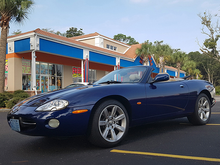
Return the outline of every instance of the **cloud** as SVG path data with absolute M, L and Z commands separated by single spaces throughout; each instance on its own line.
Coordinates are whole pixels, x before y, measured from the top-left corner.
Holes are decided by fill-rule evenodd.
M 130 0 L 130 2 L 135 3 L 146 3 L 150 1 L 151 0 Z

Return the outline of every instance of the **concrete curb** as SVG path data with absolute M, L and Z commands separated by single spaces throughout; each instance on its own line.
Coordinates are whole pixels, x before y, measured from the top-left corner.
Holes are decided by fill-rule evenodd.
M 0 112 L 8 112 L 12 109 L 6 109 L 2 108 L 1 107 Z

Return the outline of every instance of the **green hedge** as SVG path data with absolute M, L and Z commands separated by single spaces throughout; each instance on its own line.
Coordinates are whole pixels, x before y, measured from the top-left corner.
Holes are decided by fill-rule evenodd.
M 3 92 L 5 93 L 0 93 L 0 107 L 5 107 L 6 106 L 5 103 L 9 100 L 13 98 L 13 94 L 8 92 Z
M 11 109 L 14 105 L 23 100 L 25 99 L 22 99 L 24 98 L 14 97 L 5 103 L 6 107 L 7 108 Z
M 220 86 L 217 86 L 215 87 L 216 91 L 216 95 L 220 95 Z
M 23 100 L 29 97 L 29 96 L 25 91 L 21 90 L 18 90 L 13 93 L 6 92 L 2 93 L 0 93 L 0 107 L 6 108 L 4 107 L 11 109 L 14 105 Z

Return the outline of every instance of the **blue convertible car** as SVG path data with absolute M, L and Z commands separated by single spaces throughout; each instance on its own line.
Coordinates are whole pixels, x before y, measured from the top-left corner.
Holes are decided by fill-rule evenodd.
M 104 147 L 111 147 L 121 142 L 126 135 L 130 127 L 160 120 L 182 117 L 187 117 L 192 124 L 199 125 L 208 123 L 211 115 L 211 108 L 215 103 L 215 89 L 211 83 L 201 80 L 186 80 L 187 77 L 176 79 L 170 79 L 169 74 L 159 74 L 154 78 L 151 77 L 153 68 L 149 66 L 136 66 L 113 71 L 92 85 L 84 86 L 80 87 L 63 89 L 34 96 L 23 101 L 14 106 L 7 116 L 8 123 L 13 130 L 23 134 L 37 136 L 63 136 L 86 135 L 91 143 Z

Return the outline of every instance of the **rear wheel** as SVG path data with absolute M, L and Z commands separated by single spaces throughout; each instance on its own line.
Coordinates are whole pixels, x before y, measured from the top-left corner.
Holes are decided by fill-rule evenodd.
M 103 147 L 110 147 L 114 146 L 123 140 L 128 131 L 129 124 L 129 120 L 127 112 L 124 106 L 119 102 L 115 100 L 107 100 L 100 104 L 98 108 L 94 110 L 96 111 L 95 112 L 93 116 L 90 135 L 89 137 L 89 141 L 95 145 Z
M 208 99 L 207 95 L 203 94 L 203 93 L 199 95 L 196 102 L 195 109 L 194 113 L 192 115 L 188 116 L 188 120 L 193 124 L 198 125 L 202 125 L 207 124 L 210 119 L 211 113 L 211 106 L 209 98 Z

